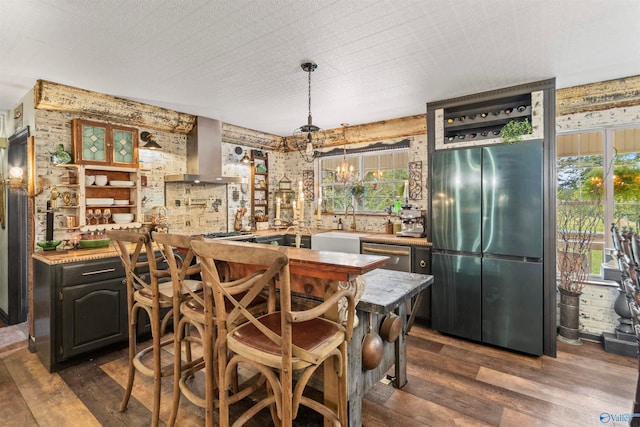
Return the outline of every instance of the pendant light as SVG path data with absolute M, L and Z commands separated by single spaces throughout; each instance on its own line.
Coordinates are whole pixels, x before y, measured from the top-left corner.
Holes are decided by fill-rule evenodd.
M 323 145 L 325 137 L 323 131 L 317 126 L 313 125 L 312 121 L 311 106 L 311 73 L 317 69 L 317 64 L 312 62 L 306 62 L 301 64 L 302 70 L 308 73 L 308 117 L 307 124 L 301 126 L 294 131 L 292 141 L 293 148 L 298 151 L 303 159 L 307 162 L 311 163 L 317 154 L 314 149 Z
M 346 131 L 347 123 L 343 123 L 343 138 L 344 142 L 343 155 L 343 160 L 341 164 L 336 169 L 336 180 L 343 183 L 345 185 L 350 184 L 354 179 L 354 169 L 353 165 L 349 165 L 347 160 L 346 143 L 347 145 Z

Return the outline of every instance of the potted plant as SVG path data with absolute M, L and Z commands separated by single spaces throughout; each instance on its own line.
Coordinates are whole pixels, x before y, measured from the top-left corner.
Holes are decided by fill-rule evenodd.
M 557 261 L 558 287 L 560 295 L 560 323 L 558 329 L 559 339 L 572 344 L 580 344 L 579 333 L 579 300 L 590 273 L 590 264 L 591 246 L 601 217 L 599 200 L 591 201 L 581 201 L 563 200 L 558 203 L 557 216 L 557 235 L 558 239 L 557 254 Z
M 364 196 L 365 192 L 365 187 L 363 182 L 361 181 L 356 181 L 351 185 L 350 192 L 353 197 L 357 200 L 361 200 Z
M 501 138 L 503 143 L 510 144 L 523 142 L 523 136 L 532 133 L 533 129 L 531 124 L 526 117 L 523 121 L 517 120 L 513 120 L 507 123 L 502 129 L 500 133 Z

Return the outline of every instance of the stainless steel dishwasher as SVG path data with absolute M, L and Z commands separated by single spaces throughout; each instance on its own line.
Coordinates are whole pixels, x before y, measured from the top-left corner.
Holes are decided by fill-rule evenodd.
M 382 268 L 393 270 L 426 274 L 431 274 L 430 259 L 430 248 L 418 248 L 405 245 L 385 244 L 361 242 L 361 254 L 367 254 L 380 255 L 389 257 L 389 259 Z M 407 312 L 411 313 L 423 323 L 430 325 L 431 313 L 431 287 L 422 292 L 420 299 L 415 298 L 407 302 Z
M 361 245 L 361 253 L 385 256 L 389 256 L 389 259 L 382 268 L 399 271 L 412 272 L 412 251 L 411 246 L 385 244 L 362 242 Z

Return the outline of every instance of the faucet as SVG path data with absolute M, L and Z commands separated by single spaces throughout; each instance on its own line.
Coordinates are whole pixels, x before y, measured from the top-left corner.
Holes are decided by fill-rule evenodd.
M 353 204 L 350 204 L 346 207 L 345 212 L 345 221 L 346 223 L 349 208 L 353 209 L 352 210 L 352 222 L 350 226 L 350 228 L 352 231 L 356 231 L 356 225 L 355 212 L 355 208 Z

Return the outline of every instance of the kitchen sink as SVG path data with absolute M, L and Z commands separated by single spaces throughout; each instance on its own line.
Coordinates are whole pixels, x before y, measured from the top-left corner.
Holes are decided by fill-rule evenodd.
M 335 232 L 325 232 L 323 233 L 313 234 L 311 237 L 311 249 L 320 250 L 339 252 L 353 253 L 360 254 L 360 238 L 369 235 L 368 233 Z

